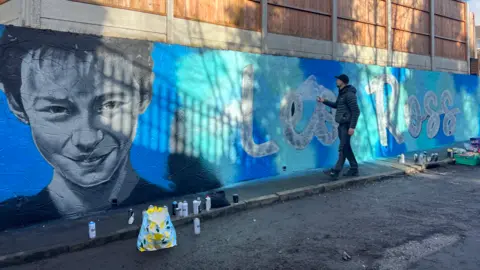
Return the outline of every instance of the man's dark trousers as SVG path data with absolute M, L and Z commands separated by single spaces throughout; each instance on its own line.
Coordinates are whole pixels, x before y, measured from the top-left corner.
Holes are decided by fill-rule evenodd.
M 334 168 L 335 171 L 340 172 L 342 169 L 346 159 L 348 159 L 350 166 L 350 170 L 354 171 L 358 170 L 358 164 L 354 155 L 351 145 L 351 137 L 348 133 L 349 128 L 349 124 L 340 124 L 338 127 L 338 134 L 340 142 L 339 149 L 339 155 L 338 160 Z

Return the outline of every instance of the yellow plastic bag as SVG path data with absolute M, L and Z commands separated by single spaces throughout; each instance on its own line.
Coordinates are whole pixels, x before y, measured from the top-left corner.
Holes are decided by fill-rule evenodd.
M 147 251 L 155 251 L 161 249 L 170 248 L 177 245 L 176 232 L 169 215 L 167 208 L 162 207 L 150 206 L 147 210 L 143 212 L 143 219 L 137 241 L 137 249 L 142 252 Z

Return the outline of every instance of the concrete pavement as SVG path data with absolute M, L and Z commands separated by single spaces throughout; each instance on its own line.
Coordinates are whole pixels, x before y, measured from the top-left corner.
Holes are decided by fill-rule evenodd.
M 138 214 L 149 205 L 139 205 L 134 208 L 137 218 L 134 225 L 127 225 L 127 209 L 121 209 L 74 220 L 60 220 L 27 228 L 0 233 L 0 265 L 8 265 L 12 263 L 19 263 L 37 260 L 65 253 L 92 247 L 103 245 L 109 242 L 136 237 L 138 228 L 141 221 Z M 396 160 L 392 159 L 379 160 L 374 163 L 362 163 L 361 177 L 330 183 L 330 179 L 322 174 L 318 169 L 299 173 L 289 173 L 283 176 L 238 184 L 224 189 L 229 199 L 233 193 L 240 194 L 243 203 L 202 216 L 202 220 L 214 217 L 284 200 L 296 198 L 360 183 L 365 183 L 369 181 L 375 181 L 383 178 L 418 172 L 419 168 L 408 163 L 404 165 L 399 165 Z M 97 224 L 97 239 L 91 242 L 88 238 L 87 225 L 89 220 L 95 220 Z M 195 195 L 164 201 L 154 202 L 155 205 L 168 205 L 175 199 L 191 201 L 198 196 L 204 196 L 204 194 L 195 194 Z M 191 221 L 191 218 L 175 221 L 177 226 Z M 445 148 L 431 150 L 445 153 Z M 408 154 L 406 160 L 411 162 L 410 157 L 414 154 Z
M 321 194 L 257 209 L 245 211 L 229 216 L 203 222 L 201 236 L 193 235 L 193 226 L 184 226 L 177 229 L 179 245 L 172 249 L 148 253 L 140 253 L 136 250 L 135 239 L 115 242 L 101 247 L 68 254 L 32 264 L 6 268 L 10 270 L 37 269 L 239 269 L 436 269 L 448 269 L 477 270 L 480 264 L 477 254 L 480 247 L 480 195 L 480 168 L 451 166 L 430 170 L 426 173 Z M 343 259 L 344 251 L 352 258 L 347 261 Z

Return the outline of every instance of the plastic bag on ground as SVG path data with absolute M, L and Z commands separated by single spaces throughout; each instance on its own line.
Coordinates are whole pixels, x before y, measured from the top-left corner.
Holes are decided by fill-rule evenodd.
M 168 208 L 152 206 L 143 212 L 143 219 L 137 241 L 137 249 L 142 252 L 147 251 L 154 251 L 173 247 L 177 245 L 176 232 L 169 215 Z

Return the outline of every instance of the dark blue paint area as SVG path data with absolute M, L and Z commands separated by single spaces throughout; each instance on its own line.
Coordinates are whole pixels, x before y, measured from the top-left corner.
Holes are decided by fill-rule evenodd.
M 2 117 L 0 119 L 0 141 L 2 142 L 0 148 L 0 177 L 2 184 L 0 188 L 0 202 L 16 196 L 30 196 L 35 195 L 48 185 L 51 181 L 53 169 L 43 158 L 39 152 L 31 136 L 31 132 L 29 126 L 19 121 L 10 111 L 8 107 L 5 95 L 0 92 L 0 112 Z
M 276 167 L 275 160 L 277 154 L 275 154 L 263 157 L 258 157 L 256 158 L 251 156 L 245 152 L 241 144 L 240 139 L 235 141 L 235 148 L 237 153 L 237 157 L 235 182 L 240 182 L 248 180 L 273 176 L 278 174 Z M 267 141 L 265 131 L 262 129 L 257 127 L 254 120 L 253 127 L 253 132 L 252 136 L 255 143 L 259 144 Z M 237 138 L 240 138 L 240 134 L 238 134 Z
M 476 95 L 480 81 L 478 76 L 468 75 L 462 75 L 452 74 L 453 78 L 455 91 L 458 93 L 465 91 L 469 94 Z
M 377 149 L 375 154 L 376 156 L 387 157 L 396 156 L 407 152 L 406 143 L 398 144 L 395 138 L 390 131 L 390 130 L 387 129 L 387 138 L 388 146 L 382 146 L 379 141 L 376 144 L 375 148 Z
M 300 58 L 299 65 L 300 69 L 306 74 L 315 76 L 318 84 L 322 85 L 327 88 L 334 91 L 336 88 L 336 81 L 335 77 L 342 73 L 343 70 L 342 63 L 334 61 L 326 60 L 322 60 L 320 65 L 319 60 L 313 59 Z M 349 77 L 353 77 L 352 75 Z
M 445 115 L 443 114 L 441 115 L 440 116 L 440 126 L 439 131 L 435 137 L 434 139 L 435 139 L 437 145 L 444 145 L 451 144 L 455 142 L 455 136 L 448 136 L 444 134 L 443 128 Z M 459 128 L 461 128 L 457 126 L 457 130 Z
M 339 143 L 338 138 L 332 145 L 326 146 L 321 143 L 316 137 L 314 137 L 311 142 L 312 148 L 313 146 L 315 150 L 316 148 L 315 155 L 315 167 L 318 168 L 328 168 L 333 167 L 334 163 L 335 164 L 338 157 L 338 145 Z

